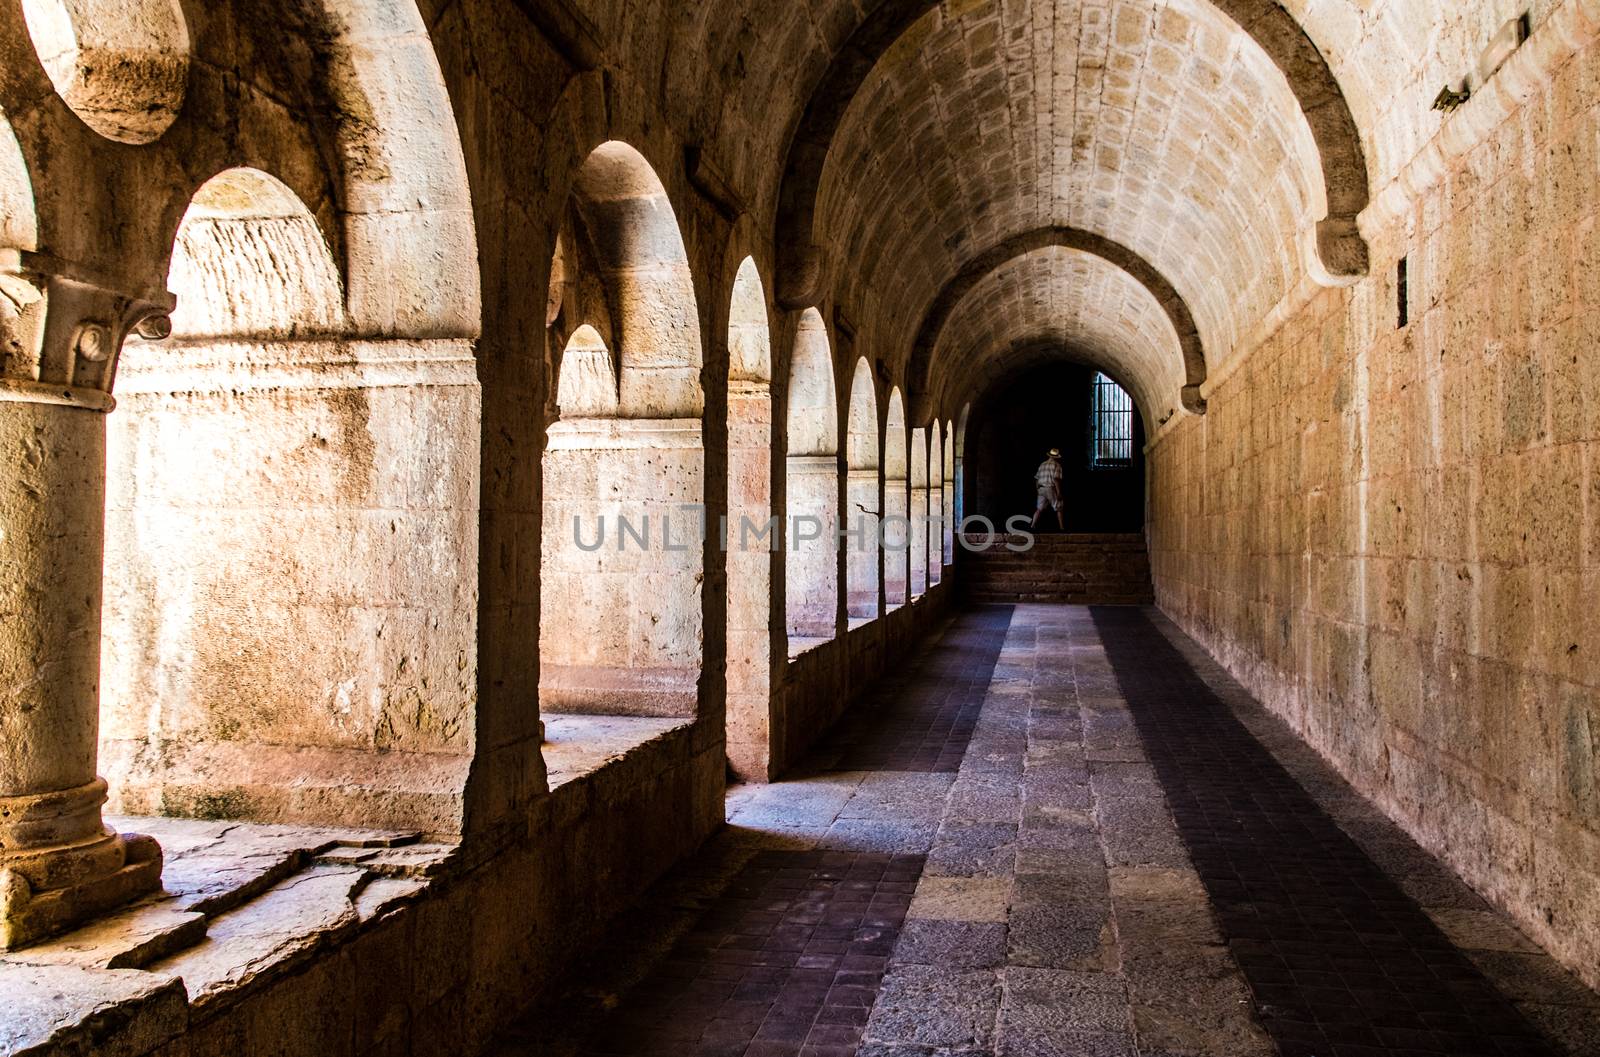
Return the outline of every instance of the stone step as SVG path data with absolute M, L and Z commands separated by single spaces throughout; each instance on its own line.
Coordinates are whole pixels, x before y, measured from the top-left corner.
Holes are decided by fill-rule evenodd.
M 1028 551 L 1011 551 L 1001 544 L 984 551 L 963 550 L 961 556 L 963 595 L 971 603 L 1058 603 L 1088 605 L 1148 605 L 1153 603 L 1151 571 L 1144 537 L 1136 534 L 1098 534 L 1094 535 L 1038 536 Z

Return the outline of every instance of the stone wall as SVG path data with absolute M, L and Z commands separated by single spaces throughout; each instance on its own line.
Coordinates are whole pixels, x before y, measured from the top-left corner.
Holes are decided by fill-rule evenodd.
M 1600 89 L 1592 46 L 1525 91 L 1526 103 L 1498 122 L 1372 240 L 1373 275 L 1351 289 L 1322 291 L 1259 344 L 1241 348 L 1208 388 L 1209 414 L 1174 425 L 1153 445 L 1150 534 L 1158 603 L 1367 794 L 1591 983 L 1600 983 L 1600 624 L 1590 610 L 1600 596 L 1600 270 L 1595 238 Z M 1409 326 L 1399 327 L 1398 260 L 1408 257 Z M 1484 122 L 1477 98 L 1453 120 Z
M 461 792 L 471 755 L 475 679 L 477 388 L 468 344 L 415 348 L 415 360 L 364 359 L 373 350 L 315 343 L 240 352 L 236 358 L 195 346 L 130 355 L 110 428 L 100 757 L 115 812 L 330 824 L 349 823 L 450 834 L 462 832 Z
M 953 580 L 933 587 L 911 602 L 891 608 L 880 619 L 854 628 L 826 643 L 807 649 L 789 662 L 774 695 L 779 717 L 772 735 L 772 771 L 779 774 L 796 764 L 846 710 L 854 696 L 910 654 L 918 639 L 945 620 L 954 599 Z

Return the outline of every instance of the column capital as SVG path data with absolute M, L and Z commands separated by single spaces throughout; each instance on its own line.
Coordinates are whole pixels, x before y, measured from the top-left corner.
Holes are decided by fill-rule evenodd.
M 170 334 L 170 313 L 176 304 L 173 294 L 45 254 L 15 249 L 0 249 L 0 401 L 42 403 L 107 412 L 115 406 L 111 394 L 120 350 L 128 335 L 136 331 L 152 338 Z

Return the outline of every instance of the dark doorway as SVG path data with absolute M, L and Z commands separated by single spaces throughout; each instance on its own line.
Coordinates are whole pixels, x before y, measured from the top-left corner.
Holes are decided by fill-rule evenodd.
M 1060 364 L 1032 369 L 988 392 L 974 407 L 965 450 L 966 515 L 983 515 L 1002 528 L 1006 519 L 1019 514 L 1032 516 L 1036 501 L 1034 473 L 1051 448 L 1060 448 L 1065 472 L 1063 492 L 1068 533 L 1120 533 L 1141 531 L 1144 523 L 1145 432 L 1137 410 L 1131 414 L 1131 444 L 1095 445 L 1095 369 L 1073 364 Z M 1118 463 L 1095 459 L 1110 449 L 1128 456 Z M 1054 518 L 1048 512 L 1041 521 L 1041 531 L 1056 531 Z

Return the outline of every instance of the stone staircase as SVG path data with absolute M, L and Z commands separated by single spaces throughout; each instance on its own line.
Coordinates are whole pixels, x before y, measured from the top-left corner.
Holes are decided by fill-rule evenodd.
M 986 552 L 958 547 L 958 581 L 964 599 L 970 604 L 1043 602 L 1094 605 L 1148 605 L 1154 602 L 1151 574 L 1145 540 L 1142 534 L 1070 534 L 1037 536 L 1033 549 L 1021 553 L 1009 551 L 1000 540 Z M 974 548 L 982 543 L 982 537 L 968 537 Z

